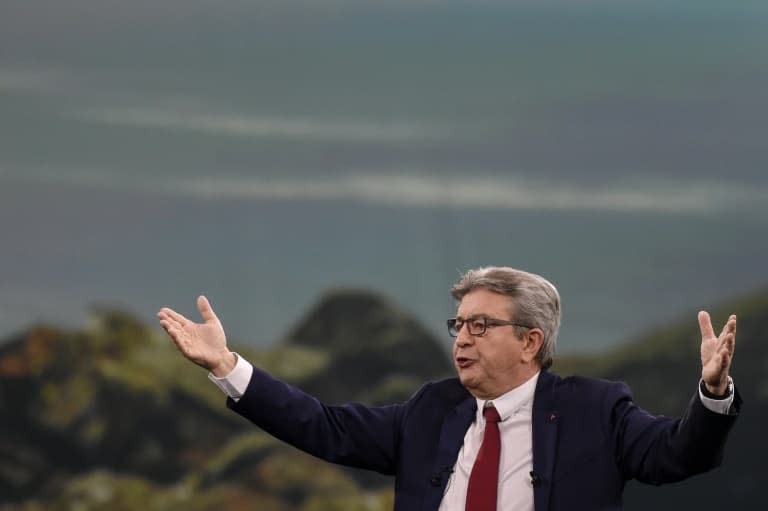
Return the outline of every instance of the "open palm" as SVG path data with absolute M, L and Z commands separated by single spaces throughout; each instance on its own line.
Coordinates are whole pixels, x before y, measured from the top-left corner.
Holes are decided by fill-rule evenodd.
M 731 315 L 722 330 L 719 336 L 715 335 L 709 314 L 704 311 L 699 311 L 698 318 L 702 337 L 701 347 L 702 379 L 710 391 L 720 396 L 726 392 L 729 371 L 735 347 L 736 324 L 737 320 L 735 315 Z
M 204 321 L 203 323 L 195 323 L 179 313 L 169 308 L 163 308 L 157 313 L 160 323 L 183 355 L 194 363 L 212 371 L 221 365 L 226 357 L 230 354 L 226 344 L 226 337 L 221 323 L 211 307 L 206 297 L 200 296 L 197 300 L 198 309 Z

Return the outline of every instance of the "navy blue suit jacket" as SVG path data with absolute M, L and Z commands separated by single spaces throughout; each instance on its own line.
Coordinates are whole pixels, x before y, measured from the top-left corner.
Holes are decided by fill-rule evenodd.
M 736 417 L 740 403 L 738 396 L 728 415 L 717 414 L 705 408 L 696 393 L 681 419 L 652 416 L 634 404 L 628 387 L 623 383 L 579 377 L 562 378 L 543 370 L 537 382 L 532 419 L 533 466 L 537 481 L 533 490 L 536 511 L 621 509 L 624 482 L 632 478 L 654 484 L 674 482 L 717 466 L 721 461 L 725 439 Z M 456 378 L 426 384 L 406 403 L 372 408 L 358 404 L 330 406 L 254 367 L 254 374 L 245 393 L 238 402 L 228 400 L 228 406 L 276 437 L 319 458 L 340 464 L 372 470 L 395 476 L 395 511 L 437 510 L 466 432 L 475 417 L 476 401 Z

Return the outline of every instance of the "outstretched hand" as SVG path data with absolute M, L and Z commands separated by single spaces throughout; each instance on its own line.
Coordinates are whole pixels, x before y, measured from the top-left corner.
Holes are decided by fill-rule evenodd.
M 172 339 L 178 349 L 187 359 L 208 370 L 217 376 L 223 376 L 229 373 L 234 366 L 236 361 L 235 355 L 227 349 L 226 338 L 222 325 L 205 296 L 199 296 L 197 300 L 198 309 L 204 321 L 203 323 L 196 323 L 169 308 L 162 308 L 157 314 L 161 325 Z
M 723 395 L 727 392 L 728 377 L 735 347 L 735 340 L 737 319 L 735 315 L 731 315 L 722 330 L 719 336 L 715 335 L 709 314 L 703 310 L 697 314 L 702 337 L 701 346 L 702 378 L 708 391 L 716 395 Z

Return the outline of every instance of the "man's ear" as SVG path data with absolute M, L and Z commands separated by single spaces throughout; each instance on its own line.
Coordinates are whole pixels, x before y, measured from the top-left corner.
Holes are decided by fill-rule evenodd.
M 528 363 L 534 360 L 542 347 L 544 339 L 544 332 L 539 328 L 532 328 L 527 330 L 526 334 L 523 337 L 523 342 L 522 357 L 524 362 Z

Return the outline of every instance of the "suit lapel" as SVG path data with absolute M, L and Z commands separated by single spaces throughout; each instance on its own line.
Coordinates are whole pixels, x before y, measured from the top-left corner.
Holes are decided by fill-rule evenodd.
M 549 507 L 549 501 L 552 489 L 552 478 L 556 453 L 559 414 L 556 407 L 555 388 L 557 377 L 543 370 L 539 376 L 535 393 L 532 418 L 533 467 L 534 475 L 534 505 L 535 511 L 546 511 Z
M 441 427 L 437 453 L 430 477 L 430 488 L 426 495 L 423 509 L 430 511 L 438 509 L 463 442 L 466 432 L 475 418 L 477 407 L 475 397 L 469 396 L 448 413 Z

